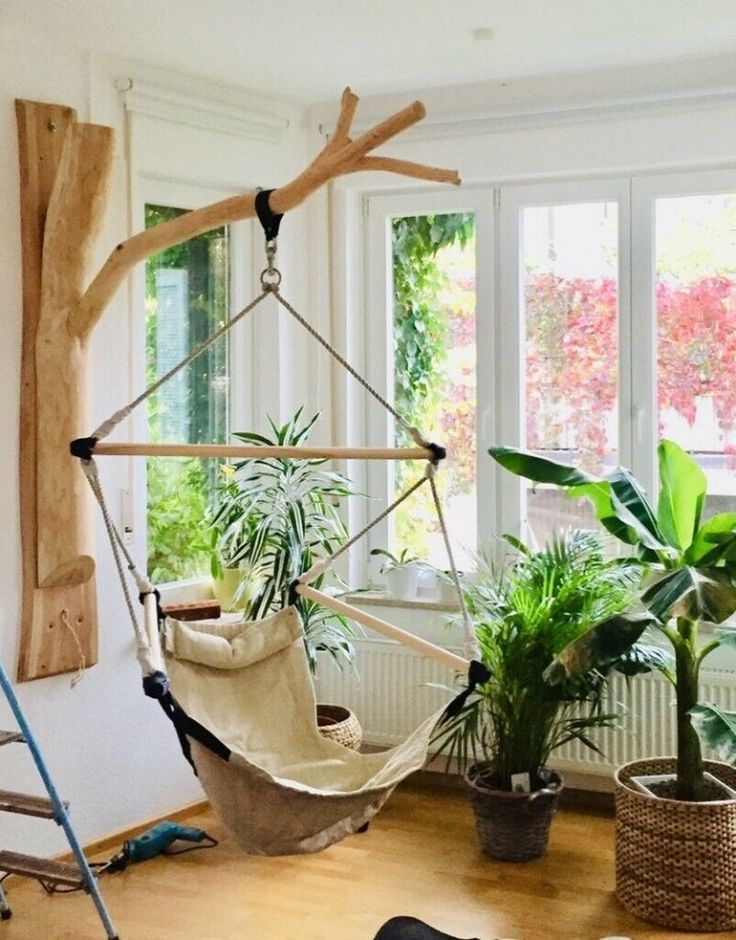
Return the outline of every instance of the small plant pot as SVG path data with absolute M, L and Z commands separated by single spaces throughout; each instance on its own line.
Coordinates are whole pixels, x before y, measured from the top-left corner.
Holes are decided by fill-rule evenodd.
M 676 768 L 675 758 L 653 758 L 628 763 L 616 772 L 616 893 L 621 904 L 629 911 L 644 920 L 673 929 L 706 932 L 733 930 L 736 926 L 736 800 L 724 799 L 706 802 L 693 802 L 662 798 L 640 790 L 631 778 L 672 774 Z M 728 788 L 736 789 L 736 768 L 715 761 L 705 761 L 706 769 Z
M 451 580 L 441 577 L 437 581 L 438 593 L 438 599 L 441 604 L 459 604 L 459 599 L 457 589 L 455 585 Z
M 251 600 L 258 585 L 252 573 L 246 569 L 232 568 L 225 568 L 222 578 L 213 579 L 212 583 L 214 595 L 220 604 L 222 611 L 229 612 L 243 610 Z M 236 601 L 236 596 L 243 581 L 249 581 L 240 593 L 240 597 Z
M 403 565 L 403 566 L 390 569 L 384 573 L 386 588 L 389 593 L 398 599 L 407 600 L 414 600 L 417 596 L 419 578 L 420 570 L 418 566 L 410 565 Z
M 419 570 L 417 582 L 417 596 L 426 599 L 435 599 L 437 592 L 437 575 L 435 571 L 426 567 Z
M 359 751 L 362 741 L 362 728 L 355 714 L 347 708 L 339 705 L 323 704 L 319 703 L 316 707 L 317 715 L 317 723 L 320 733 L 326 738 L 336 742 L 352 750 Z
M 477 764 L 470 767 L 465 776 L 465 782 L 474 810 L 477 834 L 484 854 L 494 859 L 504 861 L 527 861 L 540 857 L 547 849 L 550 826 L 556 810 L 563 784 L 562 778 L 554 771 L 543 769 L 542 774 L 545 784 L 541 789 L 526 793 L 494 789 L 483 783 L 482 774 L 486 767 Z

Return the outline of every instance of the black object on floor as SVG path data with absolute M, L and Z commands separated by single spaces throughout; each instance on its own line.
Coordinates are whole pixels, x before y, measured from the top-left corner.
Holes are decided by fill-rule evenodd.
M 442 932 L 415 918 L 406 916 L 398 916 L 391 919 L 383 925 L 375 936 L 373 940 L 463 940 L 458 938 Z M 478 938 L 468 938 L 468 940 L 478 940 Z

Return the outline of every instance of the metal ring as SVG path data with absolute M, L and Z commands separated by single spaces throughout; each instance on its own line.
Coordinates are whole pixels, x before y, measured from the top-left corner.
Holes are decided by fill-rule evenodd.
M 264 268 L 260 275 L 260 283 L 264 290 L 274 290 L 278 288 L 281 282 L 282 276 L 280 271 L 275 268 Z

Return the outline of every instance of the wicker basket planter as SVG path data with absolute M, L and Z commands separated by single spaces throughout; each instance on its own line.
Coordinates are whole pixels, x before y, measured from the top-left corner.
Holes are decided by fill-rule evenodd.
M 477 833 L 483 852 L 491 858 L 504 861 L 527 861 L 543 855 L 547 847 L 550 827 L 563 786 L 562 778 L 553 771 L 545 770 L 546 785 L 542 789 L 527 793 L 491 789 L 479 780 L 484 765 L 472 765 L 465 775 L 465 782 L 474 810 Z
M 736 800 L 696 803 L 659 798 L 642 792 L 632 786 L 630 780 L 634 776 L 675 772 L 675 758 L 653 758 L 632 762 L 619 769 L 616 776 L 616 893 L 624 908 L 645 920 L 674 929 L 710 932 L 736 929 Z M 706 761 L 706 769 L 731 788 L 736 787 L 736 769 L 722 763 Z
M 343 706 L 327 704 L 317 704 L 317 723 L 320 731 L 323 736 L 340 744 L 352 750 L 359 750 L 362 742 L 362 728 L 355 714 Z

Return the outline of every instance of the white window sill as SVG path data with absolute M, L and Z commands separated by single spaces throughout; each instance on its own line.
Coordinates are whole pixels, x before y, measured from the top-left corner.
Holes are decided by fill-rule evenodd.
M 427 597 L 419 596 L 413 599 L 403 599 L 383 591 L 367 590 L 352 592 L 341 597 L 347 602 L 359 606 L 367 605 L 380 607 L 403 608 L 414 610 L 426 610 L 441 611 L 450 613 L 459 611 L 459 603 L 441 600 L 431 595 Z

